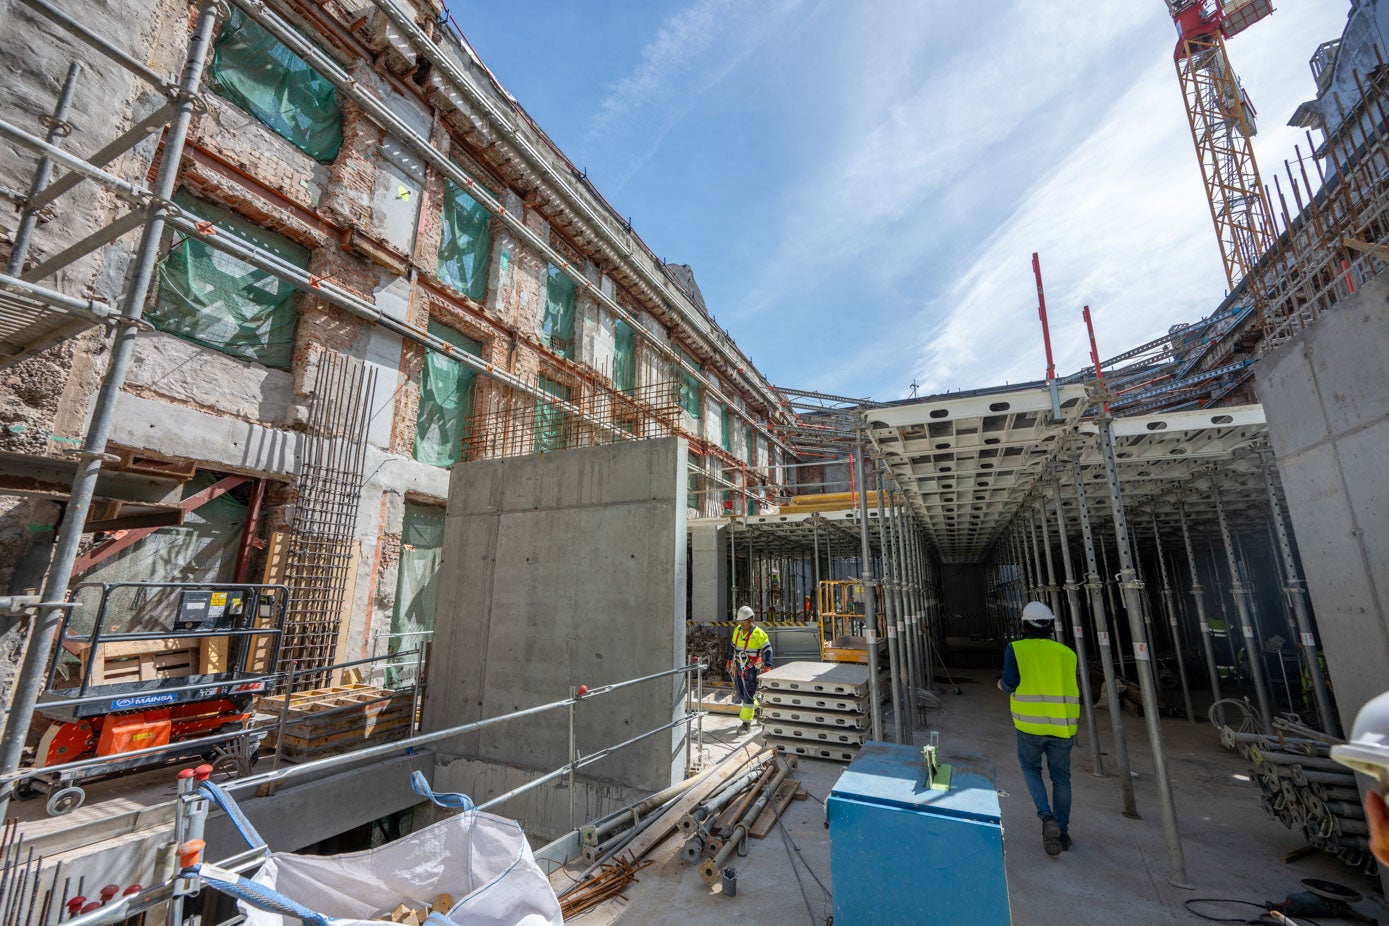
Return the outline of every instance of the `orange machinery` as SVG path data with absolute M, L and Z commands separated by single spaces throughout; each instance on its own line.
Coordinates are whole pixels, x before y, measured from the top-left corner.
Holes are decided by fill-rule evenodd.
M 27 792 L 47 792 L 49 814 L 68 813 L 86 798 L 79 781 L 192 755 L 204 755 L 229 776 L 247 771 L 264 733 L 208 744 L 200 738 L 241 731 L 251 716 L 251 700 L 271 687 L 283 630 L 288 592 L 280 585 L 151 583 L 92 583 L 74 587 L 64 624 L 37 711 L 49 723 L 39 741 L 32 767 L 55 770 L 26 780 Z M 98 758 L 109 760 L 79 769 L 65 768 L 68 764 Z M 128 755 L 157 747 L 168 747 L 151 754 Z

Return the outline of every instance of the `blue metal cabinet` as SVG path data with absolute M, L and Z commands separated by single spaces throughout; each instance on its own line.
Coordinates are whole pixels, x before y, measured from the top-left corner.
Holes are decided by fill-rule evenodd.
M 919 747 L 869 741 L 841 776 L 825 806 L 830 829 L 835 926 L 902 924 L 1005 926 L 1011 925 L 999 805 L 994 784 L 980 775 L 956 773 L 948 791 L 932 791 L 925 784 L 925 764 Z

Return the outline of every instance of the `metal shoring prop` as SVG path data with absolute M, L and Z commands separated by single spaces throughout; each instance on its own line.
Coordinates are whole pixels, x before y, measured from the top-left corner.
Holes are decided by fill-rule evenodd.
M 1221 691 L 1219 676 L 1214 651 L 1212 632 L 1208 623 L 1205 607 L 1204 590 L 1200 582 L 1188 525 L 1183 498 L 1178 497 L 1177 506 L 1189 570 L 1192 578 L 1191 593 L 1195 603 L 1205 659 L 1209 677 L 1208 682 L 1210 686 L 1213 700 L 1221 700 Z
M 893 588 L 897 603 L 897 617 L 902 693 L 904 703 L 906 743 L 911 743 L 914 727 L 914 710 L 916 681 L 914 660 L 912 652 L 913 644 L 906 611 L 909 605 L 907 590 L 907 577 L 896 515 L 896 506 L 889 506 L 886 525 L 893 565 Z M 881 506 L 882 498 L 880 493 L 879 500 Z
M 861 571 L 860 580 L 864 587 L 865 635 L 868 658 L 871 732 L 874 740 L 883 741 L 883 731 L 879 685 L 879 659 L 875 597 L 873 593 L 873 575 L 867 514 L 867 500 L 865 486 L 864 448 L 862 431 L 859 431 L 854 461 L 857 484 L 860 488 L 858 498 L 861 554 L 864 567 Z
M 929 655 L 926 644 L 927 617 L 926 584 L 920 556 L 919 539 L 913 515 L 909 509 L 905 509 L 901 515 L 904 528 L 904 538 L 910 572 L 913 578 L 915 606 L 912 624 L 920 685 L 929 689 L 928 676 L 928 663 Z
M 1296 559 L 1293 552 L 1282 506 L 1278 499 L 1267 449 L 1259 452 L 1266 489 L 1269 497 L 1271 517 L 1284 563 L 1287 580 L 1286 593 L 1292 605 L 1306 670 L 1311 679 L 1314 698 L 1323 733 L 1335 734 L 1337 727 L 1321 670 L 1318 646 L 1307 609 L 1305 584 L 1298 571 Z
M 1120 564 L 1121 590 L 1125 600 L 1136 670 L 1138 674 L 1147 730 L 1151 749 L 1170 866 L 1169 885 L 1185 889 L 1195 889 L 1187 880 L 1180 834 L 1177 824 L 1175 806 L 1167 764 L 1153 669 L 1149 651 L 1149 643 L 1143 640 L 1144 628 L 1139 586 L 1131 557 L 1128 532 L 1117 468 L 1111 420 L 1106 404 L 1097 420 L 1103 461 L 1109 488 Z
M 1029 600 L 1036 600 L 1041 601 L 1044 597 L 1044 584 L 1041 560 L 1040 545 L 1037 534 L 1036 515 L 1035 509 L 1029 508 L 1027 513 L 1026 524 L 1024 535 L 1031 558 L 1032 578 L 1029 590 Z
M 161 246 L 168 203 L 173 195 L 189 125 L 197 105 L 197 94 L 217 20 L 218 4 L 204 0 L 188 45 L 174 115 L 164 137 L 163 150 L 144 227 L 130 273 L 110 351 L 110 358 L 93 408 L 43 594 L 44 602 L 30 626 L 28 643 L 15 684 L 0 746 L 0 775 L 14 772 L 19 764 L 59 625 L 66 609 L 64 601 L 101 468 L 115 412 L 133 352 L 135 338 Z M 12 788 L 0 788 L 0 819 L 5 815 Z
M 1118 764 L 1117 774 L 1123 806 L 1122 815 L 1135 819 L 1140 818 L 1136 805 L 1113 658 L 1110 645 L 1103 590 L 1100 582 L 1081 464 L 1078 455 L 1073 461 L 1073 480 L 1077 496 L 1078 513 L 1087 563 L 1086 586 L 1090 598 L 1091 610 L 1097 636 L 1097 648 L 1100 654 L 1110 716 L 1115 759 Z
M 1092 774 L 1097 777 L 1104 777 L 1103 763 L 1088 667 L 1088 660 L 1078 584 L 1075 579 L 1073 563 L 1067 535 L 1059 475 L 1053 479 L 1052 484 L 1062 562 L 1065 579 L 1065 586 L 1072 623 L 1073 636 L 1080 669 L 1079 678 L 1088 735 L 1091 747 Z
M 1110 570 L 1107 553 L 1107 546 L 1101 537 L 1100 542 L 1100 554 L 1104 570 L 1103 577 L 1104 590 L 1107 598 L 1114 639 L 1114 644 L 1118 657 L 1118 664 L 1121 670 L 1127 665 L 1126 658 L 1122 647 L 1123 637 L 1118 615 L 1119 610 L 1114 593 L 1114 575 Z
M 920 640 L 923 671 L 923 680 L 926 688 L 930 690 L 934 688 L 934 674 L 933 665 L 934 643 L 935 595 L 926 558 L 920 529 L 916 528 L 913 537 L 913 549 L 920 573 L 923 578 L 923 616 L 924 622 Z
M 896 743 L 910 743 L 910 736 L 901 698 L 903 692 L 902 679 L 903 649 L 899 638 L 900 613 L 894 590 L 896 578 L 883 510 L 883 481 L 882 476 L 883 458 L 879 457 L 875 466 L 875 477 L 878 518 L 877 524 L 882 578 L 880 585 L 883 589 L 887 628 L 890 680 L 892 695 L 894 736 Z
M 1177 615 L 1163 551 L 1156 510 L 1152 510 L 1154 540 L 1162 585 L 1161 592 L 1165 611 L 1172 637 L 1174 652 L 1177 662 L 1185 710 L 1189 721 L 1199 722 L 1193 708 L 1188 680 L 1181 651 L 1181 642 Z
M 1037 510 L 1040 518 L 1047 579 L 1047 594 L 1050 599 L 1054 618 L 1054 635 L 1058 642 L 1065 643 L 1065 632 L 1052 553 L 1050 530 L 1044 499 L 1039 494 L 1037 502 Z
M 36 167 L 25 206 L 21 210 L 20 221 L 12 237 L 11 252 L 5 267 L 5 274 L 16 278 L 22 274 L 32 237 L 39 220 L 39 210 L 32 205 L 32 200 L 44 191 L 51 179 L 53 164 L 50 158 L 41 155 Z M 47 120 L 48 130 L 45 139 L 49 144 L 56 145 L 72 130 L 67 120 L 77 79 L 81 69 L 81 62 L 73 61 L 69 67 L 52 114 Z
M 1255 690 L 1257 704 L 1265 732 L 1272 731 L 1272 715 L 1264 675 L 1261 648 L 1257 645 L 1252 620 L 1235 556 L 1234 545 L 1215 473 L 1213 469 L 1210 474 L 1212 496 L 1214 500 L 1222 539 L 1225 548 L 1230 576 L 1230 593 L 1234 601 Z

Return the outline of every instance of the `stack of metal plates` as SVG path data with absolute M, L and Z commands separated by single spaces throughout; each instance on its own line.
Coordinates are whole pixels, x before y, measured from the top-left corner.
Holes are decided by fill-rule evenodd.
M 803 756 L 842 761 L 851 761 L 869 735 L 868 666 L 859 664 L 812 662 L 792 662 L 764 673 L 758 680 L 762 730 L 765 741 L 782 751 Z

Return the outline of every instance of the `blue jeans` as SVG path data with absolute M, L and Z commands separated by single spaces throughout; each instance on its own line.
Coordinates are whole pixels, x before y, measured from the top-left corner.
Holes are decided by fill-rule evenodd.
M 1058 737 L 1039 735 L 1017 731 L 1017 752 L 1027 789 L 1035 804 L 1039 818 L 1054 817 L 1063 834 L 1067 834 L 1072 797 L 1071 788 L 1071 753 L 1075 737 Z M 1042 760 L 1045 755 L 1051 780 L 1053 805 L 1049 805 L 1046 787 L 1042 777 Z

